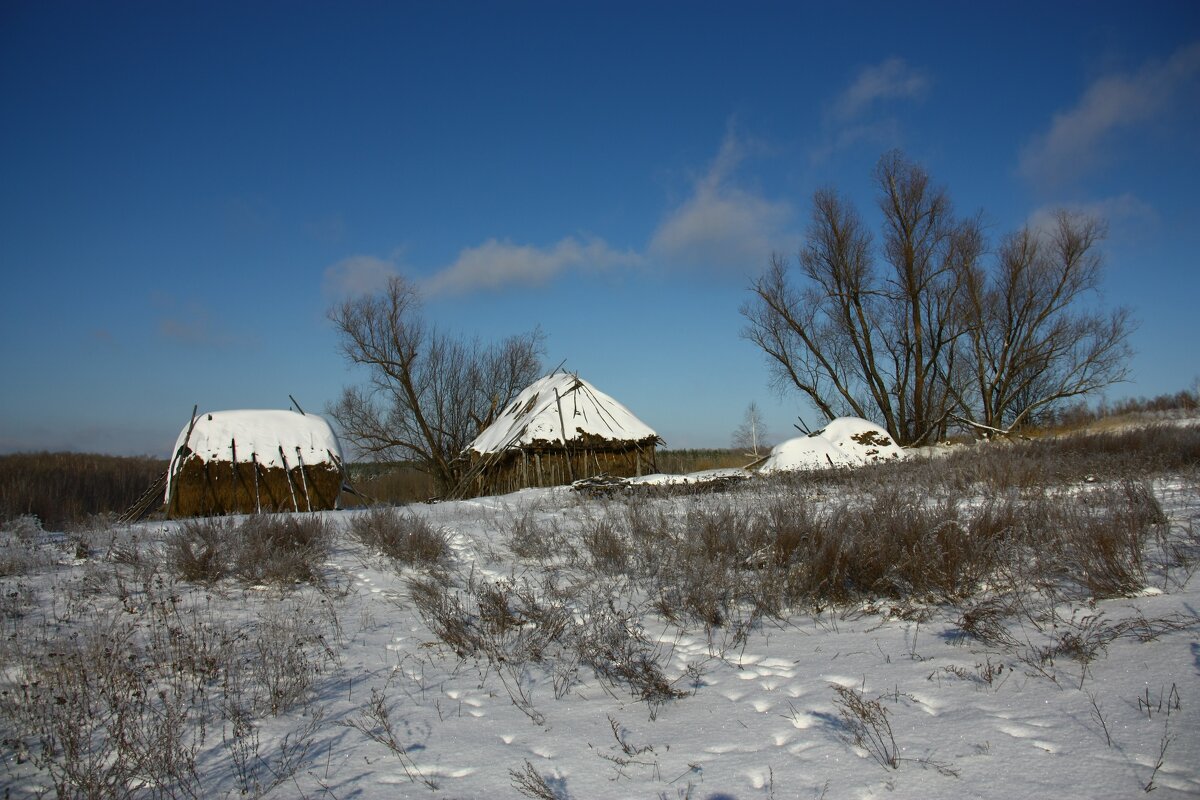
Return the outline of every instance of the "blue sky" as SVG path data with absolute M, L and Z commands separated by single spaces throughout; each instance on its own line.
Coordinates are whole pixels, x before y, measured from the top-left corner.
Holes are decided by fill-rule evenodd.
M 758 401 L 776 438 L 786 437 L 802 407 L 797 397 L 772 394 L 762 357 L 739 334 L 748 285 L 774 251 L 792 253 L 804 231 L 813 190 L 835 185 L 875 219 L 871 171 L 883 151 L 899 146 L 947 187 L 960 213 L 983 212 L 992 239 L 1059 205 L 1095 211 L 1110 220 L 1104 303 L 1130 305 L 1139 320 L 1131 382 L 1112 389 L 1110 398 L 1178 391 L 1200 377 L 1200 314 L 1200 4 L 1183 3 L 749 3 L 218 3 L 38 3 L 0 5 L 0 452 L 53 449 L 165 455 L 192 409 L 288 407 L 288 393 L 316 411 L 361 377 L 345 368 L 324 312 L 340 297 L 399 272 L 422 284 L 428 317 L 442 328 L 490 340 L 540 325 L 548 337 L 547 366 L 562 362 L 620 400 L 675 447 L 726 446 L 750 401 Z

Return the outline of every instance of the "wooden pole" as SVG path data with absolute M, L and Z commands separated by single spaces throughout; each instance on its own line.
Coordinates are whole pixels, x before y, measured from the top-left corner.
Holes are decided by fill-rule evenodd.
M 561 404 L 561 399 L 556 386 L 554 391 L 562 435 L 564 451 L 567 453 L 567 473 L 571 482 L 574 481 L 573 469 L 571 464 L 568 443 L 568 439 Z
M 283 465 L 291 494 L 294 511 L 298 513 L 298 504 L 296 499 L 295 488 L 290 472 L 290 468 L 283 450 L 281 444 L 278 449 Z
M 261 501 L 259 487 L 259 470 L 256 453 L 252 452 L 251 457 L 254 473 L 254 485 L 255 497 L 256 513 L 261 514 Z
M 172 511 L 178 488 L 177 477 L 183 466 L 183 454 L 188 448 L 190 437 L 197 419 L 198 404 L 194 404 L 193 410 L 184 443 L 177 450 L 168 469 L 168 479 L 170 487 L 169 495 L 167 499 L 167 518 L 171 517 Z
M 311 501 L 307 484 L 305 466 L 303 460 L 300 446 L 296 446 L 296 451 L 302 478 L 302 483 L 308 511 L 312 512 Z
M 233 482 L 232 491 L 232 513 L 238 513 L 238 474 L 236 448 L 236 439 L 231 437 L 231 469 Z

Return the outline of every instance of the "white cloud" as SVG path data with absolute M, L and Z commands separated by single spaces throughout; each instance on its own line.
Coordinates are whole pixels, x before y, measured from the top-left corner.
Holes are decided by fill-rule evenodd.
M 652 237 L 649 248 L 651 254 L 668 262 L 690 266 L 759 267 L 773 250 L 787 249 L 794 241 L 794 236 L 785 232 L 785 227 L 792 217 L 792 209 L 789 203 L 772 201 L 752 192 L 730 185 L 732 175 L 745 156 L 745 147 L 731 130 L 726 135 L 720 150 L 707 172 L 696 181 L 692 195 L 661 222 Z
M 887 101 L 917 101 L 922 99 L 928 91 L 931 81 L 926 72 L 910 65 L 903 58 L 891 57 L 878 64 L 863 67 L 855 78 L 827 107 L 823 120 L 822 140 L 810 150 L 810 158 L 815 163 L 824 162 L 839 152 L 861 144 L 872 144 L 886 149 L 899 143 L 902 128 L 896 118 L 883 112 L 882 107 Z
M 892 57 L 878 64 L 864 67 L 853 82 L 841 93 L 833 104 L 829 113 L 831 121 L 843 124 L 865 114 L 880 101 L 899 99 L 920 99 L 925 94 L 930 82 L 924 71 L 912 67 L 902 58 Z
M 157 332 L 165 339 L 191 347 L 222 349 L 237 347 L 256 347 L 257 343 L 253 336 L 243 331 L 214 314 L 210 308 L 200 302 L 192 302 L 182 305 L 171 295 L 155 293 L 152 297 L 152 302 L 158 313 Z
M 325 269 L 322 290 L 327 298 L 338 299 L 372 293 L 385 287 L 389 278 L 400 274 L 396 258 L 384 259 L 368 255 L 355 255 L 344 259 Z
M 534 286 L 544 284 L 568 269 L 602 269 L 618 266 L 628 266 L 640 263 L 641 257 L 631 251 L 617 251 L 602 240 L 594 238 L 584 241 L 569 235 L 550 247 L 515 244 L 506 240 L 489 239 L 480 245 L 462 250 L 455 262 L 441 270 L 423 283 L 426 294 L 461 293 L 482 289 L 495 289 L 510 285 Z
M 1034 137 L 1020 153 L 1019 170 L 1028 181 L 1044 185 L 1062 184 L 1082 175 L 1099 162 L 1104 143 L 1114 132 L 1135 127 L 1169 111 L 1176 97 L 1183 102 L 1196 102 L 1196 92 L 1188 90 L 1200 75 L 1200 41 L 1177 50 L 1166 62 L 1149 62 L 1135 73 L 1108 75 L 1093 82 L 1074 106 L 1055 114 L 1048 130 Z
M 1087 216 L 1096 217 L 1106 222 L 1112 236 L 1125 240 L 1137 238 L 1139 234 L 1156 225 L 1160 218 L 1154 208 L 1144 201 L 1129 193 L 1093 201 L 1040 207 L 1030 214 L 1027 223 L 1033 230 L 1044 231 L 1052 230 L 1055 224 L 1055 213 L 1060 209 Z

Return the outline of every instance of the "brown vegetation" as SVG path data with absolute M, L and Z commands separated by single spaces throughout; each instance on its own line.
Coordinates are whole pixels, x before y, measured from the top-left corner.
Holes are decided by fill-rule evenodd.
M 59 529 L 82 521 L 94 514 L 120 513 L 130 506 L 167 468 L 166 460 L 145 457 L 127 457 L 73 453 L 26 453 L 0 456 L 0 520 L 26 515 L 36 516 L 47 529 Z

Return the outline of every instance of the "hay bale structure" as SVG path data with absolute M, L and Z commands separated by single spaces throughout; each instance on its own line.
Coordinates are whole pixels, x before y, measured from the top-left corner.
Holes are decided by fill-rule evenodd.
M 556 373 L 540 379 L 522 391 L 465 450 L 470 463 L 465 476 L 451 496 L 460 497 L 507 493 L 521 488 L 561 485 L 596 474 L 630 477 L 657 472 L 655 452 L 662 439 L 621 404 L 574 374 Z
M 339 441 L 328 423 L 322 417 L 283 410 L 237 410 L 208 413 L 194 417 L 178 438 L 168 470 L 164 501 L 168 518 L 243 513 L 328 510 L 335 507 L 344 481 L 343 461 Z

